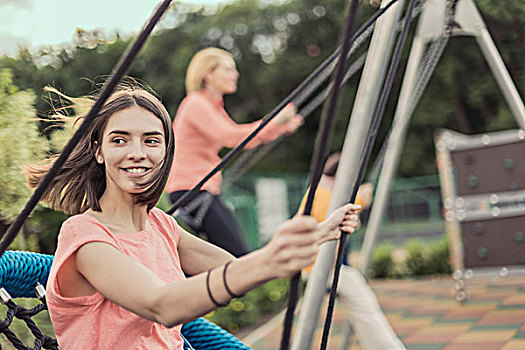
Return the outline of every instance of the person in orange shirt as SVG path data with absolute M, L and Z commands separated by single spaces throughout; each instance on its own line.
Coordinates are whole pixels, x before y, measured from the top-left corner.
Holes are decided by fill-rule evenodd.
M 173 203 L 191 189 L 220 162 L 219 151 L 224 148 L 233 148 L 258 127 L 262 120 L 244 124 L 238 124 L 230 118 L 223 105 L 223 95 L 237 92 L 237 82 L 239 74 L 231 54 L 221 49 L 210 47 L 197 52 L 190 61 L 186 75 L 186 85 L 187 95 L 180 104 L 173 125 L 175 136 L 175 150 L 173 164 L 165 190 Z M 183 213 L 191 220 L 184 220 L 184 216 L 178 216 L 195 231 L 206 234 L 208 241 L 228 251 L 237 257 L 241 256 L 249 252 L 241 231 L 232 214 L 220 198 L 222 175 L 217 173 L 205 183 L 196 199 L 202 203 L 193 213 Z M 248 144 L 247 148 L 255 147 L 259 144 L 272 141 L 283 134 L 295 132 L 303 122 L 303 118 L 297 114 L 294 104 L 289 104 Z M 200 215 L 199 222 L 190 219 Z
M 367 283 L 359 270 L 343 263 L 340 272 L 337 295 L 344 303 L 347 309 L 349 320 L 359 340 L 363 350 L 405 350 L 404 346 L 395 333 L 382 311 L 374 292 Z M 323 220 L 327 215 L 340 157 L 340 153 L 333 153 L 327 160 L 313 202 L 311 215 L 319 221 Z M 354 203 L 361 206 L 361 210 L 371 206 L 373 195 L 373 186 L 369 183 L 362 183 L 359 189 Z M 302 269 L 302 278 L 307 279 L 314 264 Z M 302 213 L 306 200 L 306 195 L 304 195 L 298 214 Z M 355 213 L 352 217 L 357 223 L 359 213 Z M 332 278 L 328 282 L 332 284 Z
M 330 201 L 335 180 L 335 176 L 338 166 L 340 157 L 340 153 L 334 153 L 328 157 L 325 163 L 322 175 L 317 188 L 312 205 L 311 215 L 318 220 L 323 220 L 327 214 Z M 354 204 L 360 206 L 360 210 L 369 208 L 371 204 L 373 195 L 372 193 L 373 189 L 371 183 L 363 183 L 359 189 Z M 300 215 L 304 210 L 308 192 L 306 192 L 301 201 L 297 214 Z M 307 279 L 310 272 L 313 266 L 313 264 L 302 270 L 303 278 Z M 356 217 L 357 221 L 360 218 Z

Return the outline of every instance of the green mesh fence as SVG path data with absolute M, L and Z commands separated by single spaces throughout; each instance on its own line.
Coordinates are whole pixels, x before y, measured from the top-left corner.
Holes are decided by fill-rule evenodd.
M 411 238 L 432 239 L 439 239 L 444 233 L 444 224 L 441 214 L 442 207 L 439 178 L 436 174 L 422 177 L 400 178 L 393 181 L 387 209 L 379 235 L 379 241 L 386 240 L 401 243 Z M 284 215 L 287 219 L 295 214 L 306 189 L 308 180 L 306 173 L 249 173 L 233 185 L 229 185 L 223 192 L 223 198 L 233 211 L 252 249 L 259 247 L 265 243 L 260 234 L 260 222 L 266 219 L 260 215 L 260 199 L 257 193 L 257 183 L 263 179 L 278 179 L 286 186 L 280 186 L 281 192 L 275 192 L 271 199 L 270 205 L 288 209 Z M 361 217 L 363 225 L 359 232 L 352 236 L 351 241 L 352 249 L 360 249 L 369 213 L 365 210 Z M 278 203 L 285 198 L 286 204 Z

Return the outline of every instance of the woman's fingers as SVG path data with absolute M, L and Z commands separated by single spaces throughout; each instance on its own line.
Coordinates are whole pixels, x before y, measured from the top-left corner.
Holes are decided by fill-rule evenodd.
M 294 133 L 299 127 L 303 125 L 304 121 L 304 118 L 301 116 L 297 114 L 293 116 L 292 116 L 288 122 L 287 125 L 287 132 L 291 134 L 292 133 Z
M 316 234 L 318 225 L 315 219 L 310 216 L 298 216 L 281 224 L 268 246 L 269 259 L 276 274 L 280 277 L 287 277 L 312 263 L 315 257 L 318 247 Z
M 286 221 L 279 225 L 277 232 L 292 232 L 290 233 L 299 232 L 305 232 L 312 231 L 316 229 L 318 224 L 316 219 L 314 217 L 307 215 L 298 215 L 291 219 Z
M 350 234 L 354 232 L 359 225 L 359 212 L 362 206 L 350 203 L 349 203 L 333 211 L 331 215 L 323 222 L 326 228 L 320 232 L 319 241 L 321 243 L 330 240 L 339 239 L 341 231 L 345 232 Z
M 296 115 L 296 108 L 294 104 L 293 103 L 289 103 L 275 116 L 274 120 L 277 125 L 285 123 L 289 121 L 292 117 Z
M 332 213 L 328 219 L 329 221 L 334 227 L 340 225 L 345 219 L 350 220 L 358 220 L 358 213 L 361 207 L 362 206 L 350 203 L 337 209 Z
M 350 221 L 344 221 L 339 225 L 339 229 L 343 231 L 348 233 L 352 233 L 358 228 L 359 224 L 358 222 L 348 220 Z

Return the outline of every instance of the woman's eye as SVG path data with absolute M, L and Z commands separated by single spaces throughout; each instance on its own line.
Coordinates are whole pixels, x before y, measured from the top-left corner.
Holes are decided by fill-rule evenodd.
M 148 144 L 159 144 L 160 142 L 159 140 L 155 138 L 150 138 L 152 139 L 146 139 L 145 143 L 146 142 Z
M 111 141 L 116 144 L 121 144 L 125 143 L 125 140 L 121 138 L 116 138 Z

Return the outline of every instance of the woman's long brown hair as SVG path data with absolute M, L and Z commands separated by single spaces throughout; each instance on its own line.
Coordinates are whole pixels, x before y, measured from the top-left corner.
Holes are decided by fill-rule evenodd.
M 89 132 L 85 134 L 52 182 L 43 196 L 42 201 L 54 209 L 72 215 L 82 213 L 88 209 L 101 212 L 99 201 L 106 188 L 105 165 L 96 163 L 95 152 L 101 143 L 104 130 L 110 117 L 117 112 L 136 106 L 143 108 L 158 117 L 162 122 L 165 136 L 166 152 L 165 158 L 157 167 L 149 180 L 139 185 L 144 191 L 134 195 L 135 203 L 147 205 L 148 211 L 156 205 L 163 191 L 168 178 L 173 159 L 174 147 L 174 137 L 169 115 L 162 103 L 150 93 L 140 88 L 133 88 L 128 86 L 114 93 L 104 105 L 97 116 L 93 121 Z M 34 165 L 28 165 L 26 171 L 29 186 L 33 188 L 37 186 L 39 182 L 50 168 L 56 157 L 52 157 L 41 163 Z

